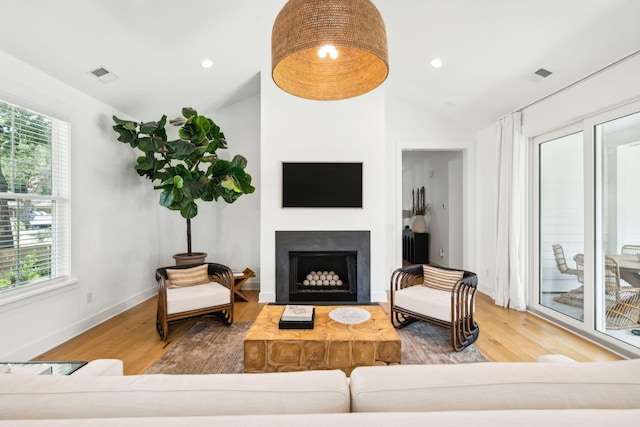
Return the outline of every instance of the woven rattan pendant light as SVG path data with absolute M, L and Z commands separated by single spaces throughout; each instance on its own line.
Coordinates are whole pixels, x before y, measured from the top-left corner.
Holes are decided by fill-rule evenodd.
M 289 93 L 304 98 L 318 100 L 336 100 L 354 97 L 372 90 L 381 84 L 388 76 L 388 57 L 386 33 L 384 22 L 377 8 L 368 0 L 290 0 L 281 10 L 274 23 L 272 33 L 272 77 L 277 86 Z M 326 55 L 321 57 L 323 50 Z

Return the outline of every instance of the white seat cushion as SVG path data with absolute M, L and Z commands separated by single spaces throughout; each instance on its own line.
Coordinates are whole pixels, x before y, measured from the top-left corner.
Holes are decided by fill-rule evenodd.
M 210 282 L 205 284 L 178 288 L 171 288 L 167 289 L 167 313 L 172 314 L 225 304 L 231 303 L 231 293 L 229 289 L 222 285 L 216 282 Z
M 451 291 L 446 292 L 419 285 L 414 285 L 394 292 L 394 305 L 405 309 L 411 311 L 444 321 L 451 322 Z

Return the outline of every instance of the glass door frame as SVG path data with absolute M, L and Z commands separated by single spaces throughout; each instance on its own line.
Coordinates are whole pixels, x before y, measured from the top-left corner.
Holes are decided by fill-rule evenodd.
M 531 280 L 528 295 L 528 307 L 531 312 L 549 320 L 558 325 L 577 333 L 587 339 L 601 345 L 614 352 L 629 357 L 640 357 L 640 349 L 610 336 L 598 329 L 604 330 L 604 312 L 595 308 L 601 306 L 603 291 L 603 281 L 594 279 L 603 276 L 603 262 L 595 263 L 596 258 L 604 260 L 602 245 L 597 245 L 602 239 L 602 217 L 596 214 L 602 195 L 597 192 L 602 183 L 597 173 L 600 167 L 596 162 L 595 129 L 597 125 L 629 115 L 640 112 L 640 101 L 634 101 L 608 110 L 530 138 L 529 151 L 529 163 L 531 182 L 528 203 L 532 214 L 528 233 L 531 251 L 529 255 L 529 268 L 528 276 Z M 577 320 L 542 305 L 540 299 L 540 160 L 540 144 L 581 131 L 583 132 L 584 214 L 584 321 Z
M 591 320 L 587 309 L 590 296 L 587 292 L 587 283 L 585 278 L 585 289 L 584 320 L 580 321 L 541 304 L 540 295 L 540 256 L 541 252 L 540 240 L 541 236 L 540 228 L 540 148 L 542 144 L 555 140 L 562 137 L 582 132 L 584 136 L 582 121 L 556 129 L 530 139 L 530 145 L 531 171 L 532 175 L 529 202 L 531 206 L 531 223 L 529 237 L 532 249 L 530 256 L 530 274 L 532 286 L 529 287 L 529 300 L 528 304 L 530 311 L 547 318 L 553 319 L 554 323 L 558 323 L 576 332 L 584 330 L 585 323 Z M 587 150 L 583 149 L 583 172 L 586 168 L 584 155 Z M 585 224 L 587 219 L 585 214 Z M 587 236 L 584 236 L 586 242 Z

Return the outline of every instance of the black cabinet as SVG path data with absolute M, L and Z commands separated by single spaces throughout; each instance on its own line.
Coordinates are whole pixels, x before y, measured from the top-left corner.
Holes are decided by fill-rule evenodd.
M 405 228 L 403 231 L 403 259 L 412 264 L 428 264 L 429 260 L 428 248 L 429 248 L 429 233 L 414 233 L 410 228 Z

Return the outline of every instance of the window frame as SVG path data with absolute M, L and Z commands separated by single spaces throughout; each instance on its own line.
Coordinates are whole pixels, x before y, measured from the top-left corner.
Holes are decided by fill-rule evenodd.
M 2 192 L 0 198 L 7 200 L 38 200 L 51 202 L 56 207 L 51 218 L 51 270 L 50 277 L 23 282 L 0 291 L 0 306 L 10 304 L 23 299 L 32 297 L 64 288 L 78 282 L 71 279 L 70 217 L 71 209 L 70 179 L 71 123 L 69 117 L 50 109 L 15 98 L 5 93 L 0 92 L 0 104 L 14 108 L 24 110 L 52 121 L 51 142 L 51 184 L 52 188 L 50 194 Z

